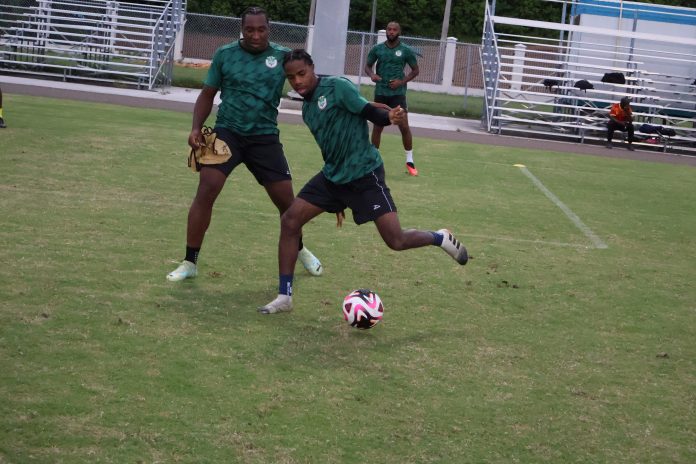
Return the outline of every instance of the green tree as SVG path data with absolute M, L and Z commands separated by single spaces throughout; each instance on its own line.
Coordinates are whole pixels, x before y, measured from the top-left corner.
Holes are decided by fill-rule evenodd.
M 384 29 L 389 21 L 396 21 L 401 24 L 404 35 L 436 38 L 440 37 L 446 0 L 377 0 L 376 30 Z M 188 0 L 188 12 L 238 17 L 250 5 L 261 6 L 267 10 L 272 20 L 276 21 L 299 24 L 307 24 L 312 0 Z M 448 34 L 462 40 L 480 37 L 482 29 L 485 0 L 452 0 Z M 562 7 L 559 3 L 536 0 L 497 0 L 496 5 L 496 14 L 507 16 L 555 22 L 560 21 Z M 349 19 L 349 29 L 359 31 L 369 31 L 371 23 L 373 0 L 351 0 Z M 696 0 L 648 0 L 643 3 L 690 7 L 696 7 Z

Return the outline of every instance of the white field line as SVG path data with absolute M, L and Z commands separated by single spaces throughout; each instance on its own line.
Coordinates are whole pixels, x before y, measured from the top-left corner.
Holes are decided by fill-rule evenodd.
M 542 191 L 555 205 L 559 207 L 574 224 L 579 229 L 589 238 L 596 248 L 601 249 L 605 249 L 609 246 L 600 238 L 586 225 L 582 221 L 579 217 L 549 190 L 527 169 L 525 165 L 519 164 L 515 164 L 514 166 L 518 167 L 534 184 L 538 189 Z
M 528 243 L 547 246 L 568 247 L 585 249 L 593 247 L 583 244 L 571 243 L 533 239 L 522 239 L 510 237 L 494 236 L 479 234 L 464 233 L 461 237 L 467 237 L 484 239 L 488 241 L 500 241 L 515 242 Z

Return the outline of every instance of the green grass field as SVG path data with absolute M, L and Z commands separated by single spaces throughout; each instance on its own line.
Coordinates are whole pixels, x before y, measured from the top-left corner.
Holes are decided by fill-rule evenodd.
M 317 279 L 297 268 L 294 312 L 262 317 L 255 308 L 276 296 L 278 214 L 246 169 L 235 171 L 219 200 L 201 254 L 198 279 L 171 285 L 164 277 L 184 255 L 186 215 L 198 181 L 186 166 L 189 114 L 5 94 L 4 105 L 8 128 L 0 131 L 0 211 L 4 261 L 0 271 L 0 463 L 691 463 L 696 462 L 696 214 L 696 170 L 690 167 L 421 139 L 414 140 L 420 177 L 405 175 L 399 138 L 388 133 L 382 138 L 387 177 L 404 227 L 453 229 L 474 257 L 462 268 L 436 247 L 396 253 L 384 246 L 372 224 L 357 227 L 349 220 L 337 231 L 333 215 L 323 214 L 305 227 L 305 243 L 322 259 L 326 273 Z M 351 329 L 342 320 L 340 304 L 345 293 L 364 285 L 378 291 L 386 306 L 384 321 L 369 332 Z M 299 189 L 321 166 L 320 154 L 306 127 L 283 125 L 280 132 Z M 516 166 L 519 162 L 609 247 L 602 250 Z

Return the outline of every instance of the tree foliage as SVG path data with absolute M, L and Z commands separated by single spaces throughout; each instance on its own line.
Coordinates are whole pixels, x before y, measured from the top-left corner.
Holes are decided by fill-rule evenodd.
M 404 35 L 438 38 L 440 37 L 446 0 L 377 0 L 376 30 L 384 29 L 389 21 L 396 21 L 401 24 Z M 276 21 L 299 24 L 308 24 L 311 0 L 204 0 L 188 0 L 188 12 L 239 17 L 249 5 L 257 5 L 267 9 L 272 20 Z M 451 11 L 448 35 L 460 38 L 475 37 L 480 36 L 483 22 L 485 0 L 451 0 Z M 561 4 L 553 2 L 544 2 L 537 0 L 497 0 L 496 14 L 508 16 L 557 22 L 561 19 Z M 369 31 L 371 24 L 373 0 L 351 0 L 349 20 L 350 30 Z M 645 0 L 644 3 L 691 7 L 696 7 L 696 0 Z

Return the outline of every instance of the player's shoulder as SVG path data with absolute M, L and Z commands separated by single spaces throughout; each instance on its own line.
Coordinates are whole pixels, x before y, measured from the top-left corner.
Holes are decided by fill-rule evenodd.
M 400 42 L 399 46 L 403 49 L 415 55 L 417 54 L 415 49 L 411 46 L 403 42 Z
M 219 47 L 216 51 L 215 54 L 222 53 L 227 51 L 231 51 L 238 50 L 240 47 L 239 41 L 233 41 L 235 42 L 228 43 Z
M 240 49 L 239 41 L 236 41 L 223 45 L 217 48 L 213 56 L 213 60 L 218 59 L 227 55 L 236 53 Z
M 284 54 L 291 51 L 291 49 L 285 46 L 272 42 L 269 43 L 269 48 L 270 48 L 275 52 L 282 54 Z
M 347 78 L 343 76 L 323 76 L 320 80 L 320 84 L 328 87 L 332 87 L 340 89 L 344 89 L 349 87 L 354 88 L 353 83 Z

